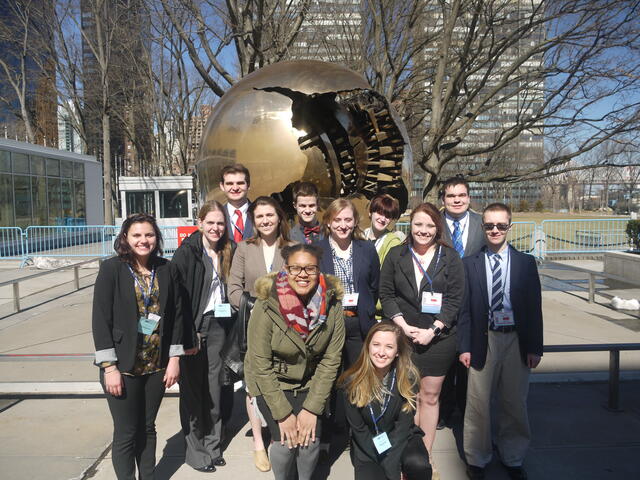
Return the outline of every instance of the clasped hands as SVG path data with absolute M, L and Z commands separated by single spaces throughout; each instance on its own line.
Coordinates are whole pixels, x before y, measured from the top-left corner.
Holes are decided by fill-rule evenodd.
M 425 329 L 424 328 L 420 328 L 406 324 L 403 328 L 404 333 L 411 339 L 413 343 L 424 345 L 428 345 L 433 339 L 435 337 L 433 329 L 429 328 Z
M 292 413 L 283 419 L 278 421 L 280 432 L 280 441 L 281 445 L 287 445 L 289 449 L 299 446 L 308 447 L 310 441 L 315 443 L 316 435 L 317 415 L 304 409 L 299 412 L 297 416 Z

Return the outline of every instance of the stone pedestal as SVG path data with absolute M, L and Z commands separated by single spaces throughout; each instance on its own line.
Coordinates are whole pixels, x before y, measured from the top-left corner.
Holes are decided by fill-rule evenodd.
M 604 272 L 624 278 L 635 284 L 640 284 L 640 254 L 629 253 L 625 252 L 604 252 Z

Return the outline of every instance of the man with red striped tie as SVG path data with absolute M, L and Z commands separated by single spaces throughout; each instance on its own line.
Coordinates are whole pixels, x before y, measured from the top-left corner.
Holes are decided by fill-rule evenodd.
M 235 164 L 226 166 L 222 169 L 220 177 L 220 189 L 224 192 L 227 199 L 226 207 L 227 209 L 229 238 L 236 244 L 243 240 L 250 238 L 253 234 L 253 225 L 251 220 L 247 213 L 250 203 L 247 198 L 248 191 L 250 187 L 250 174 L 248 169 L 242 164 L 237 163 Z

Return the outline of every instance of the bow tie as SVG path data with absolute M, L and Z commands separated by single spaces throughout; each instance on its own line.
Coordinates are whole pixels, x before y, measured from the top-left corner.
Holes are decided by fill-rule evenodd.
M 313 233 L 318 234 L 320 233 L 320 225 L 317 225 L 313 227 L 303 227 L 304 235 L 307 236 L 308 236 Z

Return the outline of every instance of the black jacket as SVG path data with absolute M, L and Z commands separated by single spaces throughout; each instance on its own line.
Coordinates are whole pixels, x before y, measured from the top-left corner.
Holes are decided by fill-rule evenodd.
M 135 289 L 135 282 L 126 262 L 117 257 L 113 257 L 102 263 L 95 283 L 92 316 L 93 337 L 97 354 L 115 349 L 119 370 L 123 372 L 131 371 L 135 363 L 138 333 L 137 328 L 139 315 Z M 181 350 L 182 342 L 182 313 L 176 279 L 166 259 L 158 258 L 155 264 L 156 274 L 159 282 L 160 312 L 161 317 L 159 329 L 161 340 L 160 353 L 161 365 L 166 367 L 172 346 Z
M 450 331 L 454 328 L 457 322 L 457 316 L 462 303 L 464 292 L 464 268 L 460 257 L 453 248 L 442 246 L 440 261 L 437 260 L 437 250 L 427 270 L 433 282 L 433 290 L 443 294 L 442 306 L 440 314 L 421 313 L 422 292 L 429 291 L 429 283 L 423 278 L 419 289 L 417 289 L 414 271 L 414 261 L 408 245 L 401 245 L 391 249 L 387 255 L 381 270 L 380 285 L 380 298 L 385 318 L 391 318 L 400 312 L 408 324 L 421 328 L 429 328 L 433 323 L 437 319 L 444 323 Z
M 382 466 L 388 479 L 399 480 L 403 452 L 409 440 L 415 436 L 423 437 L 424 433 L 414 422 L 414 411 L 406 412 L 401 410 L 406 401 L 400 395 L 396 384 L 393 390 L 389 404 L 383 416 L 377 423 L 379 431 L 386 433 L 391 444 L 391 448 L 382 454 L 378 454 L 373 442 L 376 431 L 368 407 L 359 408 L 348 401 L 346 393 L 343 389 L 338 390 L 338 394 L 343 397 L 346 415 L 351 431 L 352 447 L 350 452 L 353 465 L 356 469 L 364 463 L 377 463 Z M 372 407 L 377 417 L 381 410 L 379 402 L 374 401 Z

